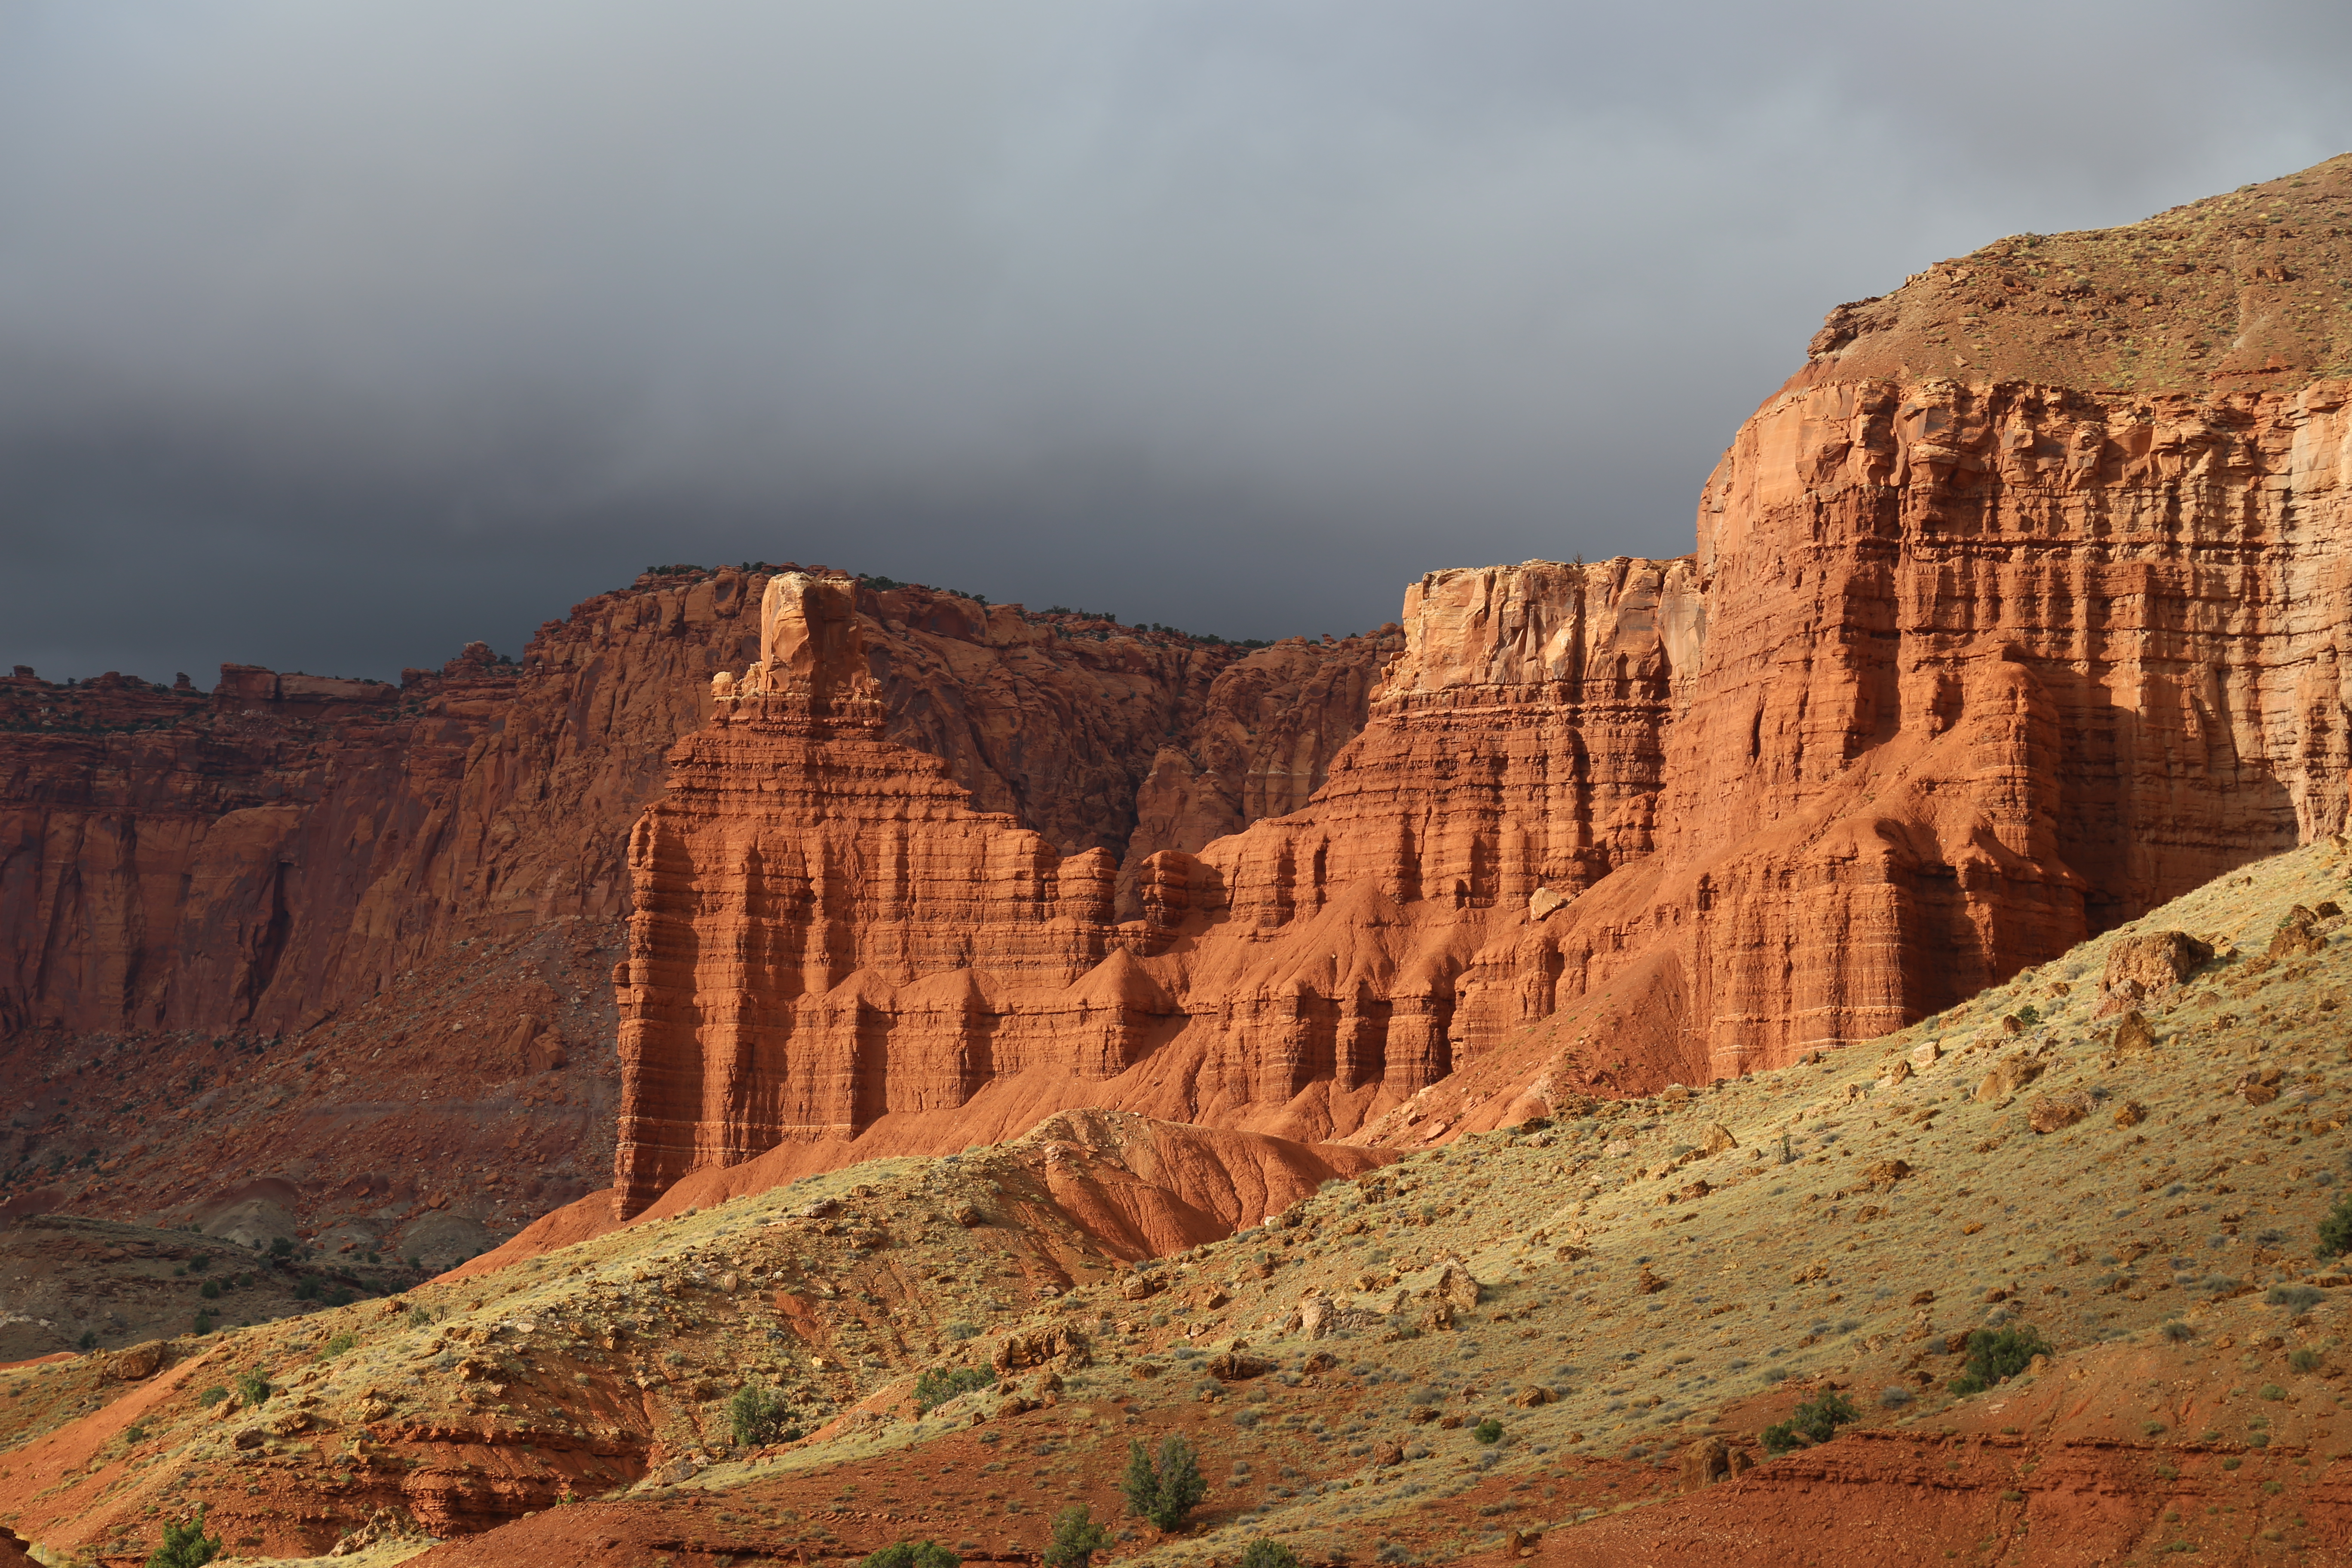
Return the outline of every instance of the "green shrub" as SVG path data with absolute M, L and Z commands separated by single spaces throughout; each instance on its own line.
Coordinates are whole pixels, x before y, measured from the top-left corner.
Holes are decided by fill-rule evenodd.
M 229 1391 L 226 1387 L 215 1384 L 207 1386 L 195 1396 L 195 1402 L 201 1407 L 208 1408 L 217 1405 L 228 1397 Z
M 2273 1384 L 2265 1384 L 2257 1390 L 2258 1397 L 2267 1401 L 2281 1401 L 2286 1398 L 2286 1390 L 2280 1385 Z
M 2309 1347 L 2300 1347 L 2289 1353 L 2288 1360 L 2290 1366 L 2298 1373 L 2307 1373 L 2315 1370 L 2320 1365 L 2322 1358 L 2318 1352 Z
M 1300 1560 L 1291 1549 L 1282 1542 L 1267 1538 L 1260 1537 L 1252 1541 L 1243 1552 L 1239 1568 L 1303 1568 Z
M 1838 1426 L 1856 1421 L 1860 1413 L 1843 1394 L 1830 1389 L 1814 1401 L 1798 1405 L 1788 1420 L 1767 1427 L 1760 1435 L 1760 1442 L 1771 1454 L 1784 1453 L 1805 1443 L 1822 1443 L 1831 1440 Z
M 902 1541 L 871 1553 L 863 1559 L 860 1568 L 960 1568 L 961 1561 L 953 1552 L 931 1541 Z
M 78 1348 L 85 1352 L 91 1351 L 97 1347 L 98 1338 L 95 1331 L 86 1331 L 77 1342 Z
M 1482 1419 L 1472 1430 L 1472 1437 L 1482 1446 L 1490 1446 L 1499 1441 L 1503 1434 L 1503 1426 L 1499 1420 L 1492 1416 Z
M 208 1334 L 215 1325 L 215 1319 L 209 1310 L 200 1310 L 194 1316 L 191 1331 L 196 1335 L 201 1336 Z
M 415 1305 L 410 1308 L 407 1316 L 407 1322 L 411 1328 L 423 1329 L 431 1326 L 434 1321 L 433 1317 L 429 1310 L 421 1305 Z
M 258 1370 L 250 1370 L 238 1375 L 236 1381 L 236 1391 L 240 1401 L 245 1406 L 255 1406 L 266 1402 L 274 1391 L 267 1377 Z
M 206 1279 L 200 1288 L 200 1296 L 206 1300 L 217 1300 L 222 1293 L 221 1284 L 216 1280 Z
M 335 1334 L 327 1340 L 319 1351 L 317 1359 L 322 1362 L 333 1359 L 350 1352 L 356 1344 L 356 1335 L 349 1331 Z
M 294 1294 L 298 1300 L 308 1301 L 317 1301 L 320 1295 L 320 1283 L 316 1278 L 306 1278 L 297 1286 Z
M 281 1236 L 273 1239 L 268 1248 L 268 1256 L 277 1258 L 284 1258 L 291 1256 L 294 1250 L 294 1244 L 290 1238 Z
M 992 1386 L 996 1381 L 995 1374 L 988 1369 L 980 1367 L 959 1367 L 947 1369 L 928 1368 L 919 1375 L 913 1391 L 919 1413 L 927 1413 L 934 1407 L 968 1392 Z
M 209 1268 L 212 1259 L 209 1254 L 200 1253 L 191 1258 L 187 1264 L 188 1273 L 199 1275 L 205 1273 Z
M 1146 1519 L 1163 1532 L 1174 1531 L 1207 1494 L 1209 1488 L 1199 1468 L 1196 1450 L 1181 1435 L 1170 1434 L 1162 1440 L 1156 1463 L 1139 1442 L 1131 1440 L 1128 1463 L 1119 1486 L 1130 1515 Z
M 2185 1342 L 2193 1337 L 2195 1331 L 2191 1326 L 2175 1319 L 2162 1324 L 2159 1331 L 2163 1338 L 2169 1342 L 2177 1343 Z
M 1092 1521 L 1090 1510 L 1083 1505 L 1071 1505 L 1055 1519 L 1051 1540 L 1043 1558 L 1045 1568 L 1089 1568 L 1094 1554 L 1108 1548 L 1112 1541 L 1108 1528 Z
M 2300 1312 L 2318 1304 L 2325 1300 L 2325 1292 L 2312 1286 L 2294 1284 L 2276 1284 L 2266 1292 L 2265 1300 L 2268 1305 L 2284 1307 Z
M 2035 1355 L 2050 1353 L 2051 1348 L 2036 1329 L 2030 1326 L 1971 1331 L 1967 1342 L 1967 1361 L 1963 1373 L 1948 1385 L 1955 1394 L 1977 1394 L 2024 1370 Z
M 978 1326 L 967 1321 L 958 1320 L 944 1324 L 942 1331 L 947 1339 L 959 1342 L 967 1341 L 977 1336 L 980 1331 Z
M 728 1412 L 730 1427 L 737 1444 L 756 1447 L 780 1440 L 789 1411 L 785 1398 L 778 1390 L 748 1384 L 734 1394 L 729 1402 Z
M 185 1524 L 165 1523 L 163 1544 L 146 1558 L 145 1568 L 198 1568 L 213 1561 L 222 1549 L 222 1538 L 206 1536 L 204 1532 L 206 1505 L 199 1504 L 195 1516 Z
M 2315 1255 L 2320 1258 L 2335 1258 L 2352 1250 L 2352 1194 L 2347 1194 L 2318 1223 Z

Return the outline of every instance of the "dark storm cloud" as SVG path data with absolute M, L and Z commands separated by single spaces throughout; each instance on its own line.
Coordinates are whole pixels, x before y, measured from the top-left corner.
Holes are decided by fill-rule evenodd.
M 539 620 L 656 561 L 793 557 L 1243 636 L 1347 630 L 1391 616 L 1405 581 L 1434 565 L 1687 549 L 1696 489 L 1740 418 L 1791 370 L 1823 310 L 2004 233 L 2110 225 L 2352 148 L 2352 13 L 2325 5 L 1620 6 L 1490 3 L 968 3 L 108 4 L 23 0 L 0 11 L 0 653 L 55 673 L 209 671 L 223 658 L 385 676 L 479 636 L 511 652 Z

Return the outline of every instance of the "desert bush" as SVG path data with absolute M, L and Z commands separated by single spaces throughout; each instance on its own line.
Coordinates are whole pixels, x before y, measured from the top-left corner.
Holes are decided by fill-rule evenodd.
M 1965 1395 L 1981 1392 L 2026 1369 L 2035 1355 L 2047 1354 L 2051 1348 L 2034 1327 L 2023 1326 L 1973 1331 L 1967 1341 L 1968 1359 L 1963 1373 L 1949 1384 L 1953 1394 Z
M 956 1320 L 945 1324 L 942 1331 L 948 1339 L 960 1342 L 969 1340 L 977 1336 L 980 1331 L 978 1326 L 967 1321 Z
M 2352 1250 L 2352 1194 L 2347 1194 L 2318 1222 L 2315 1255 L 2321 1258 L 2335 1258 Z
M 248 1406 L 257 1405 L 267 1401 L 275 1391 L 268 1379 L 259 1370 L 250 1370 L 238 1375 L 236 1381 L 236 1392 L 242 1405 Z
M 1089 1568 L 1094 1554 L 1108 1548 L 1111 1542 L 1109 1531 L 1091 1519 L 1091 1510 L 1083 1505 L 1071 1505 L 1055 1517 L 1050 1542 L 1042 1559 L 1046 1568 Z
M 747 1446 L 759 1446 L 777 1441 L 785 1428 L 788 1406 L 782 1394 L 772 1388 L 748 1384 L 735 1392 L 727 1405 L 730 1424 L 736 1443 Z
M 1899 1384 L 1885 1387 L 1878 1398 L 1882 1406 L 1892 1409 L 1903 1408 L 1913 1402 L 1915 1395 L 1910 1388 Z
M 1208 1486 L 1199 1468 L 1197 1452 L 1182 1436 L 1170 1433 L 1161 1442 L 1156 1463 L 1139 1441 L 1131 1440 L 1128 1463 L 1119 1486 L 1130 1515 L 1145 1518 L 1161 1531 L 1173 1531 L 1207 1494 Z
M 165 1523 L 163 1543 L 145 1559 L 145 1568 L 201 1568 L 219 1554 L 223 1545 L 222 1538 L 206 1536 L 204 1531 L 207 1506 L 200 1503 L 194 1518 L 184 1524 Z
M 1822 1443 L 1833 1436 L 1837 1427 L 1858 1420 L 1859 1413 L 1850 1401 L 1834 1389 L 1822 1394 L 1817 1400 L 1799 1405 L 1787 1421 L 1766 1427 L 1760 1435 L 1760 1440 L 1769 1452 L 1778 1455 L 1806 1443 Z
M 2194 1330 L 2189 1324 L 2174 1319 L 2162 1324 L 2159 1331 L 2167 1341 L 2177 1343 L 2185 1342 L 2194 1336 Z
M 1473 1438 L 1482 1446 L 1491 1446 L 1499 1441 L 1503 1435 L 1503 1426 L 1499 1420 L 1491 1416 L 1481 1420 L 1472 1430 Z
M 195 1396 L 195 1402 L 201 1407 L 208 1408 L 217 1405 L 228 1397 L 229 1390 L 224 1386 L 215 1384 L 207 1386 Z
M 336 1358 L 351 1351 L 356 1344 L 356 1335 L 349 1331 L 332 1335 L 320 1348 L 317 1359 L 323 1362 Z
M 961 1561 L 953 1552 L 931 1541 L 926 1540 L 921 1542 L 902 1541 L 871 1553 L 863 1559 L 859 1568 L 960 1568 Z
M 217 1300 L 222 1293 L 221 1284 L 216 1280 L 206 1279 L 200 1288 L 200 1296 L 206 1300 Z
M 2284 1307 L 2298 1312 L 2305 1310 L 2325 1300 L 2324 1292 L 2314 1287 L 2304 1285 L 2279 1284 L 2273 1286 L 2265 1295 L 2265 1300 L 2268 1305 Z
M 1239 1568 L 1302 1568 L 1299 1559 L 1292 1550 L 1282 1542 L 1261 1536 L 1252 1541 L 1243 1552 Z
M 928 1368 L 919 1375 L 913 1391 L 919 1413 L 924 1413 L 965 1393 L 992 1386 L 997 1379 L 990 1369 L 979 1367 L 945 1368 Z
M 2309 1347 L 2299 1347 L 2289 1353 L 2288 1360 L 2290 1366 L 2298 1373 L 2307 1373 L 2315 1370 L 2320 1365 L 2322 1358 L 2318 1352 Z
M 282 1236 L 274 1238 L 269 1246 L 268 1254 L 271 1258 L 281 1258 L 290 1257 L 294 1250 L 294 1245 L 291 1239 Z

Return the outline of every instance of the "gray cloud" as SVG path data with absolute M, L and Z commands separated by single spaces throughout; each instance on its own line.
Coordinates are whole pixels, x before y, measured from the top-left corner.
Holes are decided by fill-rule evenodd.
M 1696 487 L 1740 419 L 1790 372 L 1822 310 L 2005 232 L 2106 226 L 2352 147 L 2352 13 L 2316 5 L 2076 6 L 1652 6 L 1368 0 L 783 4 L 20 4 L 0 15 L 0 651 L 54 674 L 208 672 L 222 658 L 385 675 L 480 636 L 511 652 L 540 620 L 656 561 L 793 557 L 1242 636 L 1349 630 L 1391 616 L 1406 579 L 1440 564 L 1687 549 Z

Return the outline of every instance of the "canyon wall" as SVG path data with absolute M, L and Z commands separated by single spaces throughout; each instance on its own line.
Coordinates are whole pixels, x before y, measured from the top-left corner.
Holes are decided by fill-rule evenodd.
M 1130 899 L 1100 892 L 1108 869 L 968 807 L 900 750 L 749 700 L 678 752 L 670 801 L 641 826 L 625 1025 L 624 1210 L 677 1175 L 799 1139 L 866 1152 L 953 1148 L 1027 1112 L 1087 1102 L 1311 1138 L 1423 1139 L 1571 1096 L 1726 1076 L 1893 1030 L 2253 858 L 2344 826 L 2352 728 L 2344 676 L 2352 385 L 2332 279 L 2352 274 L 2343 226 L 2317 227 L 2352 196 L 2352 159 L 2284 183 L 2099 235 L 2014 237 L 1832 314 L 1802 370 L 1745 424 L 1702 491 L 1692 557 L 1436 572 L 1408 593 L 1402 648 L 1312 798 L 1267 795 L 1260 819 L 1219 839 L 1181 762 L 1157 759 L 1139 805 L 1168 849 L 1127 864 Z
M 625 933 L 630 826 L 664 783 L 667 748 L 706 721 L 711 673 L 757 658 L 756 608 L 772 572 L 727 569 L 650 575 L 544 626 L 517 663 L 477 646 L 439 671 L 410 670 L 399 687 L 228 666 L 212 692 L 112 676 L 59 685 L 22 671 L 0 681 L 0 1079 L 10 1086 L 0 1140 L 0 1215 L 47 1208 L 199 1223 L 260 1175 L 294 1201 L 305 1230 L 373 1244 L 392 1232 L 432 1259 L 465 1255 L 609 1170 L 619 1087 L 608 976 Z M 919 748 L 954 798 L 981 800 L 1063 850 L 1139 860 L 1169 841 L 1198 842 L 1313 791 L 1329 757 L 1360 724 L 1370 673 L 1397 646 L 1393 630 L 1328 643 L 1294 639 L 1255 650 L 1066 613 L 1034 614 L 911 584 L 856 589 L 864 672 L 877 699 L 879 732 Z M 1192 803 L 1138 826 L 1152 776 L 1181 764 Z M 421 1244 L 410 1222 L 441 1226 Z
M 75 686 L 0 680 L 0 1028 L 299 1030 L 377 993 L 459 938 L 515 938 L 554 920 L 619 921 L 629 907 L 623 848 L 632 822 L 663 781 L 663 751 L 705 720 L 710 673 L 757 650 L 751 614 L 769 574 L 723 571 L 602 595 L 541 628 L 519 663 L 499 662 L 478 644 L 438 672 L 411 671 L 401 687 L 228 666 L 211 694 L 110 677 Z M 1257 652 L 903 585 L 856 595 L 887 733 L 940 759 L 950 777 L 986 808 L 1012 813 L 1065 849 L 1129 850 L 1143 791 L 1152 805 L 1141 852 L 1227 830 L 1311 794 L 1330 754 L 1360 726 L 1371 673 L 1396 644 L 1391 632 L 1320 644 L 1297 638 Z M 1199 801 L 1177 807 L 1146 782 L 1181 763 Z

